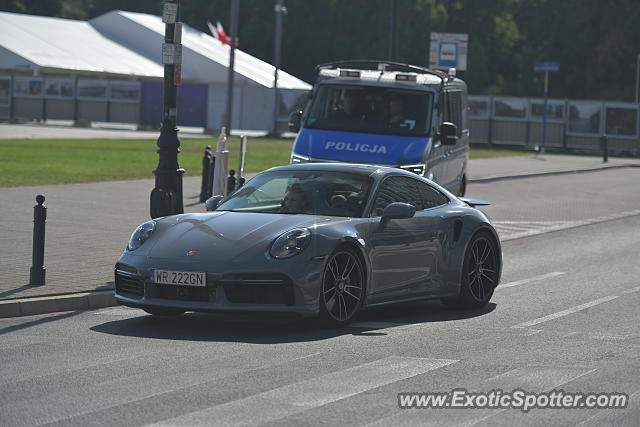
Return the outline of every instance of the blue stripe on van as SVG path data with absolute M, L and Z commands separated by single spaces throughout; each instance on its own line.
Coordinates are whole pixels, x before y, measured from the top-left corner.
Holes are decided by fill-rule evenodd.
M 371 164 L 404 165 L 422 163 L 431 144 L 431 138 L 422 137 L 373 134 L 302 128 L 294 142 L 293 153 L 312 159 Z

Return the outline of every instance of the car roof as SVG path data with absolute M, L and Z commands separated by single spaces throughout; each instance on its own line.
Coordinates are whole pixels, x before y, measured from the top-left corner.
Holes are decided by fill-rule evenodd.
M 385 174 L 393 172 L 410 173 L 397 168 L 377 165 L 356 164 L 348 163 L 304 163 L 300 164 L 294 164 L 275 167 L 267 170 L 271 171 L 306 170 L 311 171 L 336 172 L 352 173 L 369 176 L 377 172 Z

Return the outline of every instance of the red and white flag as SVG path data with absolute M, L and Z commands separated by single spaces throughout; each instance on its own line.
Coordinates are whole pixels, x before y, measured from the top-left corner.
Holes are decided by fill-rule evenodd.
M 216 26 L 214 27 L 212 23 L 209 21 L 207 21 L 207 25 L 213 37 L 219 41 L 223 44 L 225 44 L 230 45 L 231 43 L 230 39 L 229 39 L 224 30 L 221 23 L 218 21 Z

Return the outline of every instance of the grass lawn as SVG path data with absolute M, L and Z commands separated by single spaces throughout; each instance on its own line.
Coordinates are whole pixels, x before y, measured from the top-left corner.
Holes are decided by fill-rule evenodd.
M 21 139 L 17 140 L 0 140 L 0 187 L 22 186 L 152 178 L 152 170 L 157 166 L 158 160 L 156 140 L 74 139 L 70 140 L 54 139 Z M 293 139 L 249 138 L 248 145 L 245 172 L 258 172 L 273 166 L 288 163 Z M 180 166 L 186 170 L 186 175 L 201 175 L 204 147 L 209 144 L 215 147 L 215 139 L 186 139 L 181 141 Z M 510 156 L 529 153 L 505 150 L 471 149 L 471 158 Z M 239 138 L 230 138 L 230 169 L 236 169 L 238 160 Z

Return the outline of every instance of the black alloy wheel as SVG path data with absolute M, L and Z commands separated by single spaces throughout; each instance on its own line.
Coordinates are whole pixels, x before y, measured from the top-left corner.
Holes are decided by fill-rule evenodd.
M 490 300 L 497 285 L 500 266 L 498 252 L 496 245 L 487 232 L 480 232 L 474 236 L 467 248 L 464 261 L 461 280 L 461 288 L 459 297 L 441 300 L 447 305 L 458 307 L 477 308 L 485 306 Z
M 357 317 L 363 303 L 365 287 L 363 265 L 354 250 L 345 246 L 338 249 L 330 256 L 325 266 L 320 293 L 320 304 L 321 316 L 324 320 L 333 325 L 344 326 Z

